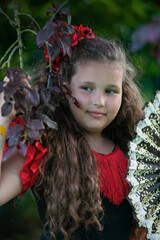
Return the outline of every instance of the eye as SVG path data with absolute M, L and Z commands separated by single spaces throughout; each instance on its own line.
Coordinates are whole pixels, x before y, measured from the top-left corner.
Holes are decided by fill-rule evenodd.
M 116 91 L 112 89 L 107 89 L 105 92 L 105 93 L 112 94 L 116 93 Z
M 92 91 L 92 88 L 88 86 L 84 86 L 81 88 L 85 91 Z

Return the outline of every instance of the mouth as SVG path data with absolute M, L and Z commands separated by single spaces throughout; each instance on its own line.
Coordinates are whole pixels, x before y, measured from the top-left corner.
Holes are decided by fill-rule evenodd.
M 89 111 L 88 113 L 93 117 L 100 118 L 106 115 L 105 113 L 93 111 Z

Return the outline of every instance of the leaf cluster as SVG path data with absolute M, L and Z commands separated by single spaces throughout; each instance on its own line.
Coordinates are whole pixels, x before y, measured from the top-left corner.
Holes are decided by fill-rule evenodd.
M 32 106 L 37 106 L 39 102 L 39 96 L 37 92 L 33 89 L 26 85 L 24 81 L 27 77 L 26 73 L 21 69 L 20 68 L 15 71 L 11 66 L 4 75 L 9 79 L 9 83 L 4 81 L 0 83 L 0 94 L 3 90 L 4 92 L 4 98 L 5 102 L 2 107 L 2 116 L 6 116 L 11 113 L 13 105 L 15 102 L 14 106 L 16 111 L 21 111 L 22 113 L 26 111 L 30 111 Z
M 57 72 L 53 71 L 50 64 L 50 71 L 48 71 L 48 81 L 47 86 L 43 83 L 37 83 L 36 89 L 31 88 L 26 82 L 27 76 L 25 72 L 20 68 L 14 70 L 11 66 L 4 75 L 9 79 L 9 81 L 0 83 L 0 93 L 4 91 L 4 103 L 1 110 L 3 116 L 9 115 L 14 107 L 19 117 L 23 120 L 24 124 L 17 124 L 10 127 L 7 133 L 8 150 L 5 152 L 4 159 L 5 159 L 10 155 L 17 145 L 21 154 L 26 155 L 26 144 L 32 144 L 35 140 L 39 140 L 43 134 L 45 127 L 56 129 L 57 128 L 57 124 L 44 114 L 44 109 L 48 108 L 53 112 L 65 94 L 71 95 L 68 89 L 62 89 L 63 77 Z M 69 35 L 74 32 L 74 28 L 70 25 L 71 17 L 69 8 L 63 6 L 65 3 L 56 5 L 54 2 L 52 4 L 53 8 L 48 8 L 46 13 L 49 17 L 43 29 L 38 31 L 36 38 L 36 42 L 39 47 L 47 46 L 48 54 L 50 61 L 55 59 L 62 50 L 64 55 L 70 55 L 70 51 L 71 41 Z M 67 17 L 67 22 L 63 20 L 63 16 Z
M 4 156 L 5 160 L 13 151 L 17 145 L 21 154 L 26 155 L 26 144 L 32 144 L 36 140 L 40 140 L 46 125 L 47 127 L 57 129 L 57 124 L 53 121 L 46 115 L 42 112 L 47 105 L 53 112 L 57 103 L 54 100 L 58 94 L 62 94 L 59 88 L 55 86 L 50 88 L 50 91 L 46 89 L 44 85 L 40 83 L 38 90 L 32 88 L 27 85 L 24 80 L 27 78 L 26 73 L 21 69 L 14 70 L 11 66 L 4 75 L 10 80 L 8 82 L 4 81 L 0 83 L 0 93 L 4 91 L 4 103 L 1 109 L 3 117 L 9 115 L 14 107 L 17 112 L 17 116 L 18 116 L 22 119 L 24 124 L 18 124 L 11 126 L 7 132 L 7 139 L 8 149 Z M 51 98 L 53 94 L 55 97 Z
M 26 155 L 26 144 L 32 144 L 35 140 L 39 140 L 43 134 L 45 127 L 56 129 L 57 127 L 57 123 L 51 120 L 48 116 L 43 113 L 45 108 L 47 107 L 54 111 L 56 107 L 59 103 L 64 94 L 63 93 L 58 85 L 54 84 L 51 84 L 48 90 L 44 84 L 39 84 L 37 90 L 30 87 L 25 83 L 26 75 L 22 69 L 13 70 L 11 66 L 5 74 L 6 77 L 8 77 L 9 81 L 4 81 L 0 83 L 0 93 L 4 90 L 4 103 L 1 109 L 3 117 L 9 115 L 14 107 L 17 112 L 17 116 L 23 120 L 24 124 L 17 124 L 10 127 L 7 133 L 7 140 L 8 148 L 4 156 L 4 160 L 11 154 L 17 145 L 21 154 Z M 54 73 L 50 73 L 49 77 L 53 77 Z M 54 83 L 54 81 L 51 82 Z
M 71 18 L 70 9 L 67 7 L 63 8 L 64 4 L 60 3 L 61 4 L 57 4 L 53 3 L 52 2 L 53 8 L 48 8 L 46 14 L 49 15 L 48 20 L 47 20 L 45 25 L 44 28 L 37 33 L 36 40 L 37 45 L 40 47 L 46 44 L 48 54 L 51 59 L 54 60 L 56 59 L 62 48 L 63 50 L 63 54 L 66 55 L 66 54 L 70 56 L 71 47 L 71 43 L 70 34 L 74 33 L 74 28 L 71 26 L 70 21 L 71 23 Z M 65 16 L 66 16 L 68 21 L 67 22 L 63 20 L 64 15 Z M 50 16 L 52 13 L 54 15 Z

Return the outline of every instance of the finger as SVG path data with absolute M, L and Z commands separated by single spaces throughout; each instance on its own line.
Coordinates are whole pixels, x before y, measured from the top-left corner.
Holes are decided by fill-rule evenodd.
M 23 80 L 27 87 L 31 88 L 31 86 L 26 78 L 24 79 Z
M 26 85 L 27 87 L 31 88 L 31 84 L 30 86 L 29 81 L 31 80 L 31 76 L 26 74 L 26 78 L 24 78 L 22 79 Z
M 31 80 L 31 76 L 29 75 L 27 75 L 27 79 L 28 81 Z
M 3 81 L 7 83 L 8 81 L 9 83 L 9 78 L 5 76 L 4 80 Z
M 31 86 L 28 81 L 31 80 L 31 77 L 28 75 L 25 76 L 27 77 L 22 79 L 24 83 L 25 83 L 27 87 L 31 88 Z M 5 77 L 4 80 L 7 84 L 9 82 L 9 78 L 7 77 Z M 5 83 L 4 87 L 6 85 Z

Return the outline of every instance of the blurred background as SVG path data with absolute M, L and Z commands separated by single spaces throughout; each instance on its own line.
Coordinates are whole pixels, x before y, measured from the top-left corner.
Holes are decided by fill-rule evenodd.
M 127 52 L 129 58 L 137 69 L 139 85 L 143 95 L 144 101 L 150 100 L 156 89 L 160 89 L 160 0 L 132 0 L 128 1 L 124 0 L 69 0 L 67 4 L 70 8 L 71 12 L 73 25 L 80 23 L 93 29 L 94 33 L 99 36 L 111 39 L 115 39 L 121 42 Z M 0 208 L 0 240 L 40 240 L 41 226 L 33 196 L 30 190 L 22 197 L 18 197 Z M 17 39 L 16 32 L 11 23 L 7 18 L 7 16 L 14 21 L 13 0 L 0 0 L 0 60 L 4 56 L 7 50 Z M 23 49 L 24 71 L 28 73 L 30 76 L 34 76 L 33 67 L 35 63 L 44 57 L 42 49 L 37 49 L 35 41 L 35 35 L 29 32 L 25 32 L 22 38 L 24 48 Z M 42 29 L 47 18 L 46 13 L 47 8 L 52 7 L 52 1 L 46 0 L 21 0 L 19 3 L 19 12 L 29 14 L 35 18 Z M 31 24 L 31 20 L 25 16 L 21 16 L 21 26 L 36 30 Z M 15 68 L 19 65 L 18 52 L 15 52 L 10 65 Z M 0 70 L 0 79 L 3 80 L 3 75 L 7 69 L 7 66 Z M 7 60 L 8 56 L 0 63 L 0 68 L 2 68 L 3 63 Z M 63 2 L 57 0 L 56 3 Z

